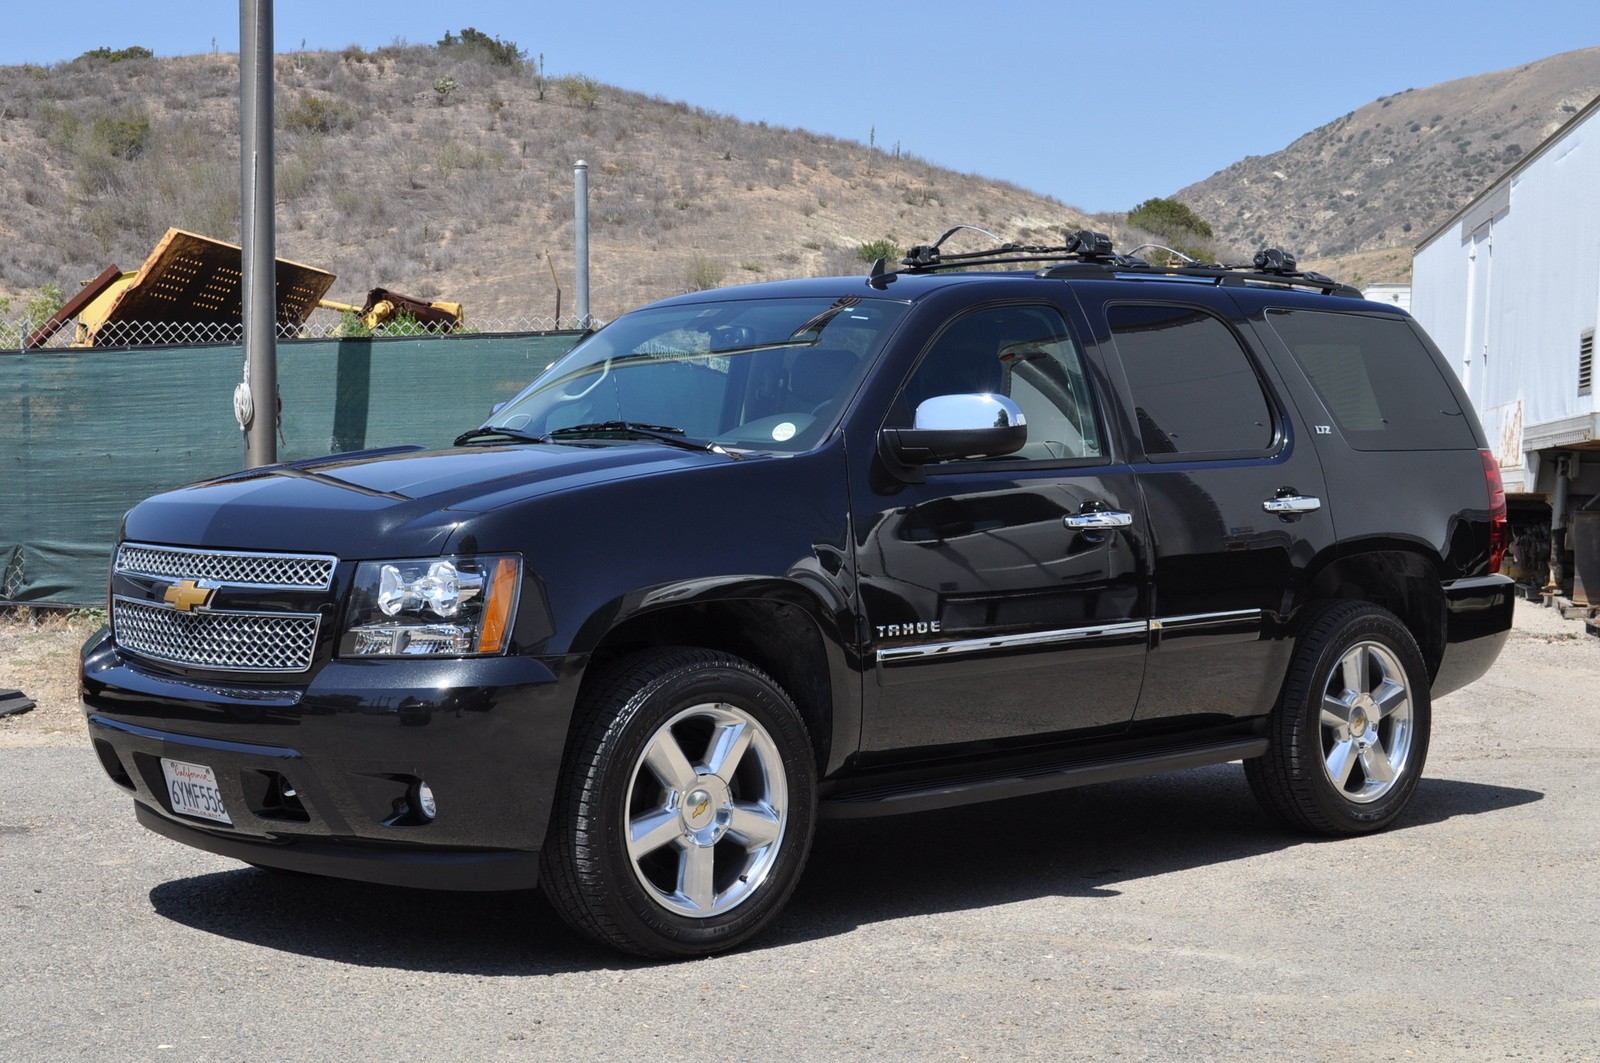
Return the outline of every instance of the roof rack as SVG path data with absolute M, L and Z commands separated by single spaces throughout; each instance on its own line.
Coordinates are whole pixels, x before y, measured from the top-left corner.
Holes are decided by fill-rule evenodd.
M 1154 265 L 1143 259 L 1115 252 L 1109 235 L 1084 229 L 1071 234 L 1063 246 L 1024 245 L 1001 241 L 997 235 L 972 225 L 958 225 L 945 232 L 934 244 L 913 246 L 905 256 L 900 270 L 888 271 L 884 259 L 875 263 L 869 281 L 881 284 L 896 274 L 912 275 L 983 266 L 1015 265 L 1038 262 L 1053 263 L 1035 274 L 1042 278 L 1086 278 L 1178 276 L 1212 280 L 1221 285 L 1265 284 L 1314 290 L 1324 294 L 1360 298 L 1359 290 L 1318 273 L 1298 270 L 1295 256 L 1278 248 L 1266 248 L 1256 254 L 1251 264 L 1204 264 L 1166 248 L 1148 245 L 1139 248 L 1155 247 L 1185 260 L 1183 265 Z M 970 229 L 997 241 L 997 246 L 986 250 L 953 254 L 941 252 L 942 243 L 957 232 Z

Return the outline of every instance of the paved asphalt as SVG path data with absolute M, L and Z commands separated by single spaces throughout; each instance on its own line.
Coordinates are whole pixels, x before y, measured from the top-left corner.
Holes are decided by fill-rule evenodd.
M 1438 702 L 1428 773 L 1402 826 L 1373 838 L 1318 842 L 1279 832 L 1258 814 L 1236 764 L 910 818 L 823 825 L 806 877 L 776 930 L 741 953 L 684 964 L 639 964 L 592 948 L 566 931 L 537 894 L 457 896 L 265 873 L 149 835 L 81 744 L 0 750 L 0 1060 L 523 1059 L 805 1060 L 1023 1058 L 1103 1060 L 1600 1060 L 1600 640 L 1529 606 L 1499 668 L 1480 684 Z

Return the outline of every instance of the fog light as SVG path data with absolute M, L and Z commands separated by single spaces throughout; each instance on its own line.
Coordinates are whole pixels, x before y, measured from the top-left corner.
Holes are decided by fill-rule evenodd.
M 424 820 L 431 821 L 436 818 L 437 810 L 435 798 L 430 786 L 425 782 L 419 781 L 415 788 L 413 805 Z

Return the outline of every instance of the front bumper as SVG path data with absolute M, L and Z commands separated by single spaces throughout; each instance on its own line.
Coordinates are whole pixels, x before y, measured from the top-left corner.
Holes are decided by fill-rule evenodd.
M 533 887 L 580 671 L 580 659 L 516 657 L 451 660 L 330 661 L 304 686 L 278 689 L 193 680 L 146 667 L 121 654 L 104 633 L 85 645 L 81 688 L 92 744 L 107 774 L 133 797 L 141 824 L 188 845 L 255 864 L 366 881 L 431 888 L 485 890 Z M 174 812 L 161 766 L 162 758 L 211 768 L 232 826 Z M 422 781 L 433 791 L 438 813 L 431 821 L 418 814 L 414 794 Z

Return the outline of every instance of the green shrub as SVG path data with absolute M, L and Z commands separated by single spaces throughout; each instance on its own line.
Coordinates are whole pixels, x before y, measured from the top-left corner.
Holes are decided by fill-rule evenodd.
M 338 129 L 348 129 L 354 126 L 357 114 L 349 107 L 313 94 L 309 94 L 288 104 L 281 113 L 281 124 L 284 130 L 309 134 L 325 134 Z
M 513 68 L 521 68 L 527 61 L 527 52 L 511 41 L 488 35 L 471 27 L 461 29 L 459 36 L 447 31 L 437 44 L 441 50 L 458 50 L 463 53 L 491 64 Z
M 107 116 L 96 119 L 91 132 L 92 141 L 111 155 L 124 160 L 132 160 L 142 154 L 151 130 L 151 123 L 146 115 L 131 108 L 118 117 Z
M 558 83 L 569 101 L 591 110 L 595 108 L 600 96 L 600 86 L 594 79 L 580 75 L 569 75 L 561 79 Z
M 106 47 L 102 47 L 81 53 L 80 59 L 94 59 L 103 60 L 115 63 L 130 60 L 153 58 L 153 52 L 147 48 L 136 45 L 114 50 Z
M 36 329 L 50 319 L 65 303 L 65 297 L 61 288 L 55 284 L 45 284 L 24 302 L 24 315 L 29 331 Z
M 1197 215 L 1186 205 L 1174 200 L 1157 197 L 1146 200 L 1129 211 L 1127 219 L 1128 224 L 1154 234 L 1171 238 L 1187 236 L 1210 240 L 1214 235 L 1211 226 Z
M 902 256 L 902 252 L 895 241 L 889 238 L 884 238 L 860 244 L 856 251 L 857 257 L 864 262 L 871 264 L 882 258 L 892 263 L 898 261 Z

